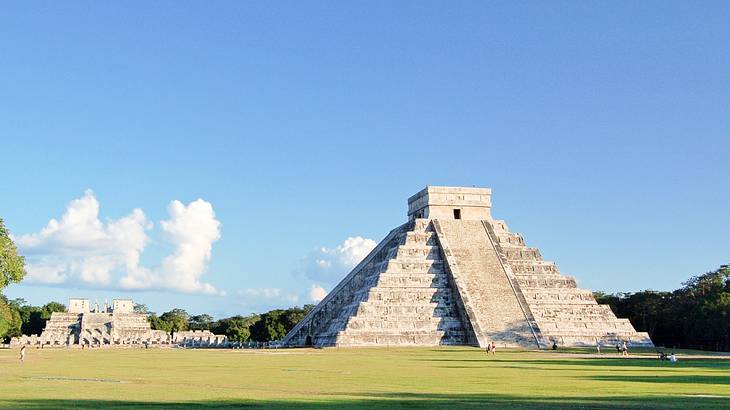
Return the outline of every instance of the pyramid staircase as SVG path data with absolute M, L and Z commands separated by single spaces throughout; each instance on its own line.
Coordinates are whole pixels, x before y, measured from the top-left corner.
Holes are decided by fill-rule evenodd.
M 628 319 L 618 319 L 607 305 L 598 305 L 591 291 L 578 288 L 574 277 L 561 274 L 554 262 L 544 261 L 539 250 L 526 246 L 523 237 L 519 234 L 510 232 L 504 220 L 484 222 L 495 243 L 509 276 L 513 278 L 521 292 L 536 326 L 539 330 L 542 345 L 550 345 L 555 342 L 561 345 L 614 345 L 623 341 L 628 341 L 635 345 L 653 345 L 646 332 L 636 332 Z
M 628 341 L 635 345 L 652 345 L 647 333 L 636 332 L 628 319 L 617 319 L 608 306 L 598 304 L 590 291 L 578 288 L 574 278 L 561 274 L 553 262 L 544 261 L 538 249 L 527 247 L 521 235 L 509 231 L 504 221 L 491 219 L 491 191 L 483 188 L 428 187 L 409 199 L 409 222 L 393 230 L 301 321 L 282 340 L 283 346 L 392 346 L 476 345 L 482 347 L 493 341 L 501 346 L 546 347 L 556 343 L 566 346 L 608 344 Z
M 301 344 L 307 344 L 306 337 L 316 333 L 315 339 L 310 339 L 310 344 L 322 345 L 373 346 L 402 345 L 465 345 L 465 329 L 456 304 L 455 295 L 449 281 L 436 237 L 428 221 L 418 219 L 407 228 L 402 227 L 392 232 L 380 248 L 376 248 L 363 266 L 348 277 L 342 287 L 330 293 L 333 297 L 329 300 L 325 299 L 314 313 L 311 327 L 324 322 L 320 329 L 305 328 L 304 324 L 289 335 L 296 335 L 298 331 L 306 330 Z M 332 310 L 338 313 L 327 316 Z M 292 337 L 284 341 L 291 343 Z

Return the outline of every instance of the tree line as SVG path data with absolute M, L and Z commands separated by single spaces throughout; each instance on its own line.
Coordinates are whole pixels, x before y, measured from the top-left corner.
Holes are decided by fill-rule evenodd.
M 608 294 L 600 292 L 595 293 L 597 301 L 602 304 L 608 304 L 618 317 L 629 319 L 636 330 L 648 332 L 655 345 L 678 348 L 688 348 L 705 350 L 726 351 L 730 350 L 730 265 L 722 265 L 719 269 L 696 276 L 683 283 L 682 287 L 671 292 L 646 290 L 641 292 Z
M 208 314 L 190 315 L 183 309 L 175 308 L 158 316 L 153 312 L 149 312 L 145 305 L 137 304 L 134 312 L 147 314 L 152 329 L 173 332 L 191 330 L 208 330 L 216 334 L 226 335 L 230 340 L 242 342 L 254 341 L 259 342 L 267 342 L 280 340 L 315 307 L 311 304 L 300 307 L 293 307 L 286 309 L 276 309 L 260 314 L 253 314 L 245 316 L 238 315 L 216 320 Z

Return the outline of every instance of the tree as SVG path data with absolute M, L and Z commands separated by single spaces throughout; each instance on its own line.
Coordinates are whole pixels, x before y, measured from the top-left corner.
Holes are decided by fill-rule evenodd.
M 277 309 L 268 312 L 261 315 L 261 319 L 251 326 L 251 333 L 254 340 L 265 342 L 282 339 L 286 334 L 286 328 L 284 324 L 284 310 Z
M 10 284 L 20 282 L 26 274 L 25 267 L 25 258 L 17 253 L 17 249 L 10 236 L 9 232 L 5 226 L 1 217 L 0 219 L 0 291 Z
M 207 314 L 202 314 L 200 315 L 194 315 L 189 318 L 188 325 L 190 330 L 209 330 L 213 322 L 213 317 Z
M 154 313 L 149 313 L 147 319 L 150 324 L 151 330 L 162 330 L 168 333 L 172 332 L 172 324 L 164 321 Z
M 21 326 L 22 322 L 19 314 L 12 304 L 4 295 L 0 294 L 0 341 L 7 341 L 9 338 L 21 335 Z
M 303 308 L 295 307 L 284 310 L 278 309 L 267 312 L 261 315 L 260 319 L 250 327 L 251 337 L 254 340 L 263 342 L 280 340 L 300 321 L 314 308 L 314 305 L 305 305 Z
M 188 323 L 189 321 L 189 314 L 183 309 L 176 308 L 164 313 L 158 318 L 161 320 L 169 324 L 169 328 L 171 332 L 185 331 L 189 329 Z
M 598 302 L 608 304 L 617 316 L 628 318 L 638 331 L 647 331 L 655 344 L 662 346 L 693 348 L 715 350 L 730 350 L 730 265 L 722 265 L 719 269 L 694 277 L 683 283 L 683 287 L 672 292 L 660 292 L 648 290 L 634 293 L 605 294 L 598 291 L 595 295 Z
M 241 316 L 235 316 L 219 320 L 213 323 L 210 329 L 213 333 L 226 335 L 229 339 L 234 341 L 245 342 L 249 340 L 251 335 L 250 328 L 255 322 L 259 320 L 258 314 L 245 317 Z
M 717 350 L 730 350 L 730 265 L 723 265 L 718 269 L 692 278 L 684 283 L 684 287 L 674 292 L 675 302 L 675 314 L 683 318 L 680 324 L 682 341 L 686 346 Z
M 4 221 L 0 217 L 0 291 L 10 284 L 20 282 L 26 274 L 24 257 L 18 254 L 17 249 L 11 238 L 9 232 L 5 226 Z M 7 299 L 7 298 L 0 293 L 0 341 L 10 337 L 20 334 L 22 322 L 19 313 Z
M 147 314 L 151 313 L 148 308 L 145 304 L 135 303 L 133 307 L 133 311 L 134 313 Z
M 43 306 L 41 309 L 45 318 L 50 318 L 51 314 L 55 312 L 66 312 L 66 306 L 61 303 L 53 301 L 52 301 Z

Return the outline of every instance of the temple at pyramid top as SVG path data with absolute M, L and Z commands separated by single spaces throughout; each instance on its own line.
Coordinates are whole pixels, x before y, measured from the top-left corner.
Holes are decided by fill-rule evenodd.
M 409 220 L 420 219 L 449 219 L 482 220 L 491 219 L 490 211 L 491 207 L 491 188 L 461 187 L 428 186 L 408 199 L 408 214 Z
M 483 347 L 492 342 L 502 346 L 529 347 L 597 345 L 613 345 L 626 342 L 636 345 L 653 345 L 647 333 L 636 332 L 629 320 L 617 318 L 608 305 L 598 305 L 591 291 L 579 288 L 574 277 L 562 274 L 554 263 L 544 260 L 538 248 L 528 247 L 520 233 L 510 232 L 505 221 L 494 219 L 491 214 L 491 190 L 487 188 L 429 186 L 408 198 L 408 221 L 390 232 L 281 342 L 286 346 L 406 346 L 471 345 Z

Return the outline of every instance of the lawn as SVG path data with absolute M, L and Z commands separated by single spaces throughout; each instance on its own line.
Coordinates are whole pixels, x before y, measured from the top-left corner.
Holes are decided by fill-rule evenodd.
M 727 356 L 693 359 L 680 356 L 679 363 L 660 362 L 649 356 L 623 359 L 612 353 L 590 355 L 573 352 L 499 351 L 495 357 L 489 357 L 481 350 L 465 347 L 448 348 L 233 350 L 133 349 L 70 349 L 30 349 L 23 365 L 17 359 L 18 350 L 0 350 L 0 407 L 21 408 L 97 408 L 102 407 L 200 408 L 262 406 L 293 408 L 330 407 L 380 408 L 386 406 L 415 408 L 456 407 L 472 408 L 491 403 L 501 407 L 559 408 L 574 407 L 593 408 L 616 407 L 624 408 L 685 407 L 730 408 L 730 361 Z

